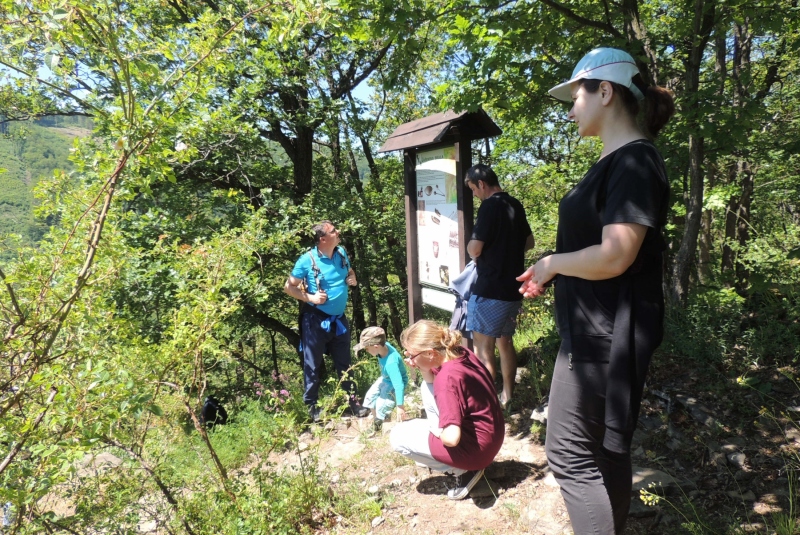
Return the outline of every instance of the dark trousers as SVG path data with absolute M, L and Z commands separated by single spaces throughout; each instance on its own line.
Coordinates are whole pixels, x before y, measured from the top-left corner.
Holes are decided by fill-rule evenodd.
M 341 377 L 351 364 L 349 322 L 343 315 L 340 319 L 347 331 L 337 336 L 337 327 L 334 321 L 329 323 L 327 331 L 321 324 L 327 319 L 326 315 L 313 311 L 304 311 L 301 316 L 301 336 L 304 379 L 304 404 L 311 406 L 317 403 L 323 365 L 323 357 L 326 353 L 331 355 L 337 375 Z M 342 381 L 341 387 L 349 394 L 355 394 L 355 385 L 351 380 Z
M 548 462 L 561 488 L 575 535 L 597 534 L 610 535 L 623 533 L 631 500 L 632 476 L 630 451 L 624 454 L 613 453 L 602 447 L 605 430 L 605 399 L 608 363 L 575 361 L 581 357 L 574 354 L 571 370 L 568 355 L 569 351 L 563 343 L 556 362 L 549 399 L 546 441 L 546 450 Z

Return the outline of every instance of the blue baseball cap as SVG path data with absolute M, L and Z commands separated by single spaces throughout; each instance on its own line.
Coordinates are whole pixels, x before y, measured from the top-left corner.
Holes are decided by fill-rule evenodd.
M 644 100 L 644 94 L 633 82 L 633 77 L 640 73 L 632 56 L 623 50 L 612 48 L 596 48 L 588 53 L 579 61 L 572 74 L 571 78 L 567 81 L 557 85 L 549 90 L 549 94 L 559 100 L 570 102 L 572 98 L 570 84 L 580 79 L 595 79 L 613 82 L 628 88 L 638 100 Z

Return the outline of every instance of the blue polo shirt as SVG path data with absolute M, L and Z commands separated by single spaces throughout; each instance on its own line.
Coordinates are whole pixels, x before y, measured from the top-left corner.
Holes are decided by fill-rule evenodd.
M 293 278 L 305 280 L 309 294 L 314 294 L 318 291 L 311 259 L 312 254 L 319 272 L 318 276 L 320 288 L 326 292 L 329 299 L 323 304 L 315 307 L 329 315 L 341 315 L 345 312 L 348 296 L 348 288 L 345 280 L 350 268 L 349 260 L 345 251 L 342 247 L 337 246 L 330 259 L 320 254 L 316 246 L 301 256 L 296 263 L 291 273 Z

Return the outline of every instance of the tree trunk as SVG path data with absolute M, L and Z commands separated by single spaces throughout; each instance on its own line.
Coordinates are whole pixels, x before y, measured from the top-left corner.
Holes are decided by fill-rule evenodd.
M 722 256 L 721 269 L 721 273 L 724 275 L 731 272 L 734 266 L 735 253 L 731 245 L 736 239 L 736 219 L 738 211 L 738 202 L 735 196 L 731 196 L 726 207 L 725 224 L 725 233 Z M 731 170 L 729 174 L 733 175 L 735 173 Z
M 742 150 L 736 165 L 736 177 L 741 183 L 741 193 L 737 203 L 736 220 L 736 240 L 738 244 L 735 267 L 736 277 L 736 290 L 741 293 L 747 288 L 749 273 L 739 260 L 740 255 L 747 245 L 749 238 L 750 212 L 753 189 L 753 175 L 751 171 L 749 162 L 750 152 L 746 145 Z M 735 24 L 734 55 L 735 107 L 742 111 L 738 114 L 738 119 L 743 120 L 745 108 L 749 105 L 749 94 L 750 76 L 752 72 L 750 61 L 752 45 L 752 35 L 750 31 L 749 20 L 746 16 L 744 22 Z M 752 125 L 747 130 L 752 132 Z
M 312 182 L 313 156 L 313 142 L 314 130 L 304 126 L 297 126 L 297 136 L 294 141 L 295 147 L 295 157 L 293 161 L 293 174 L 295 191 L 298 196 L 303 197 L 307 195 L 311 192 Z
M 753 175 L 749 161 L 749 149 L 743 146 L 738 152 L 738 157 L 731 171 L 732 182 L 737 183 L 741 186 L 741 192 L 738 197 L 732 196 L 729 203 L 726 219 L 726 243 L 722 267 L 725 272 L 735 271 L 735 287 L 740 294 L 747 289 L 749 275 L 748 271 L 738 259 L 740 253 L 747 245 L 749 238 L 750 214 L 753 190 Z M 737 110 L 737 119 L 743 123 L 746 116 L 745 109 L 749 104 L 749 92 L 751 68 L 750 61 L 752 42 L 752 36 L 749 31 L 749 21 L 745 17 L 745 22 L 734 24 L 733 55 L 733 67 L 734 93 L 733 107 Z M 742 128 L 748 133 L 753 129 L 752 125 L 742 123 Z M 737 244 L 735 252 L 731 246 L 732 242 Z
M 712 275 L 712 265 L 711 252 L 713 249 L 713 239 L 712 228 L 714 219 L 712 210 L 704 210 L 701 222 L 701 232 L 699 238 L 699 257 L 697 269 L 697 279 L 700 284 L 708 284 Z M 710 169 L 708 175 L 708 180 L 709 188 L 713 187 L 715 176 L 715 169 Z
M 693 266 L 701 223 L 704 193 L 704 139 L 700 134 L 700 121 L 705 118 L 694 117 L 688 122 L 689 130 L 689 189 L 685 198 L 686 216 L 682 240 L 674 259 L 669 296 L 672 302 L 678 305 L 684 305 L 689 291 L 689 281 Z M 686 75 L 686 100 L 683 106 L 690 107 L 695 104 L 694 99 L 698 98 L 700 72 L 704 57 L 704 52 L 714 26 L 715 1 L 694 0 L 693 33 L 695 39 L 690 45 L 685 65 Z
M 637 65 L 640 69 L 640 73 L 646 84 L 655 84 L 659 79 L 659 67 L 656 54 L 651 48 L 649 39 L 647 35 L 645 26 L 642 22 L 638 8 L 639 0 L 622 0 L 621 4 L 624 20 L 624 28 L 626 37 L 632 44 L 641 46 L 642 50 L 648 58 L 647 65 L 637 59 Z M 634 50 L 635 55 L 638 55 L 638 51 Z
M 280 372 L 277 354 L 276 342 L 275 337 L 275 332 L 270 330 L 269 333 L 271 344 L 271 353 L 273 368 L 273 372 L 276 379 L 276 383 L 280 386 L 282 386 L 282 382 L 280 380 Z
M 239 392 L 243 391 L 245 383 L 244 370 L 240 362 L 237 362 L 235 369 L 236 377 L 236 387 Z M 239 353 L 243 355 L 245 350 L 244 341 L 240 339 L 238 346 Z
M 346 181 L 344 178 L 345 171 L 343 167 L 342 158 L 341 135 L 341 131 L 338 117 L 333 117 L 328 123 L 328 137 L 330 142 L 331 160 L 333 171 L 333 177 L 334 181 L 341 180 Z
M 736 219 L 736 225 L 738 248 L 736 267 L 736 288 L 739 293 L 743 293 L 749 284 L 749 270 L 743 265 L 739 259 L 740 254 L 748 244 L 750 233 L 751 207 L 754 184 L 752 171 L 748 162 L 740 160 L 738 172 L 742 185 L 742 192 L 739 201 L 739 207 Z
M 398 305 L 391 296 L 387 295 L 381 297 L 389 308 L 391 315 L 390 320 L 397 339 L 402 331 L 402 323 Z M 364 198 L 363 184 L 361 182 L 357 172 L 355 156 L 351 148 L 349 151 L 349 155 L 351 170 L 351 176 L 356 183 L 355 186 L 358 193 Z M 377 325 L 377 321 L 378 311 L 374 293 L 370 285 L 367 303 L 370 320 L 370 325 Z M 382 269 L 380 277 L 380 283 L 382 287 L 388 288 L 390 284 L 386 275 L 386 269 Z M 362 144 L 368 161 L 373 161 L 370 146 L 362 139 Z M 376 258 L 381 256 L 377 246 L 377 242 L 373 240 L 370 243 Z M 374 168 L 373 187 L 377 186 L 380 182 L 377 168 Z M 404 272 L 404 267 L 397 272 Z M 387 237 L 387 245 L 392 246 L 388 241 Z
M 369 283 L 370 277 L 369 270 L 364 260 L 363 247 L 359 245 L 360 240 L 355 240 L 353 244 L 353 269 L 356 270 L 355 266 L 359 266 L 357 272 L 358 286 L 350 287 L 350 292 L 352 296 L 352 315 L 353 331 L 358 332 L 364 330 L 367 326 L 364 311 L 363 297 L 365 293 L 369 293 Z M 374 323 L 369 324 L 374 326 Z
M 699 258 L 697 274 L 697 278 L 700 284 L 708 284 L 713 273 L 712 258 L 712 252 L 714 248 L 714 238 L 712 229 L 714 221 L 714 210 L 704 210 L 703 215 L 699 245 Z M 717 27 L 715 33 L 715 71 L 718 81 L 716 95 L 719 102 L 724 101 L 726 78 L 727 80 L 727 42 L 726 28 L 721 22 Z M 709 169 L 708 176 L 708 189 L 713 188 L 718 181 L 719 167 L 715 166 Z
M 359 263 L 360 269 L 359 273 L 358 302 L 359 308 L 358 317 L 361 325 L 358 329 L 363 329 L 367 326 L 373 326 L 377 325 L 377 313 L 373 290 L 371 285 L 372 279 L 372 272 L 366 260 L 367 256 L 363 240 L 358 238 L 354 244 L 355 253 L 358 259 L 362 259 Z M 364 302 L 365 300 L 369 318 L 368 325 L 364 313 Z M 356 308 L 356 292 L 354 292 L 354 300 L 353 307 Z M 354 309 L 354 320 L 356 313 Z
M 672 272 L 671 301 L 676 304 L 684 304 L 689 290 L 689 280 L 693 265 L 702 216 L 704 177 L 702 164 L 704 156 L 704 138 L 690 134 L 689 142 L 690 162 L 690 182 L 688 194 L 685 201 L 686 205 L 686 216 L 683 237 L 679 248 L 674 260 Z
M 394 333 L 395 339 L 399 340 L 403 329 L 403 324 L 401 318 L 406 316 L 401 314 L 395 301 L 395 300 L 388 296 L 386 298 L 386 303 L 390 310 L 391 315 L 389 319 L 392 326 L 392 332 Z M 389 287 L 389 282 L 385 272 L 382 276 L 381 283 L 384 287 Z

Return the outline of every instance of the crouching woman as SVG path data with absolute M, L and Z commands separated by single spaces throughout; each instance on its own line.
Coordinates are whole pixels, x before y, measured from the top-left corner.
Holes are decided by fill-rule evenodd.
M 427 417 L 399 423 L 392 431 L 390 441 L 393 449 L 421 465 L 455 476 L 455 484 L 448 490 L 448 499 L 459 500 L 465 498 L 481 478 L 485 469 L 492 461 L 501 448 L 505 434 L 503 414 L 490 373 L 473 352 L 461 346 L 461 334 L 428 320 L 420 320 L 409 327 L 400 335 L 407 365 L 419 368 L 424 381 L 421 387 L 422 400 Z

